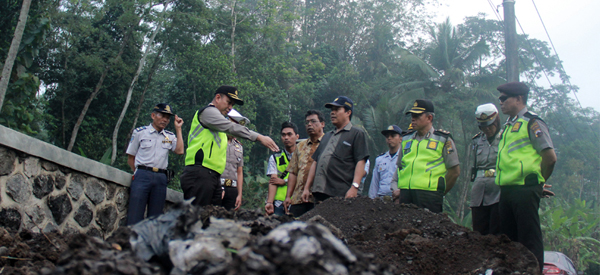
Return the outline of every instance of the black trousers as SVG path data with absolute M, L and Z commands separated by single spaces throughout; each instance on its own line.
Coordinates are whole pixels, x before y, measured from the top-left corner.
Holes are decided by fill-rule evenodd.
M 409 204 L 411 203 L 416 205 L 421 208 L 425 208 L 429 209 L 433 213 L 443 213 L 443 192 L 439 191 L 431 191 L 411 189 L 400 189 L 400 203 L 404 203 Z
M 222 191 L 220 181 L 220 174 L 212 170 L 199 165 L 191 165 L 185 167 L 179 181 L 184 194 L 184 199 L 189 200 L 187 199 L 195 198 L 192 202 L 193 205 L 198 205 L 202 206 L 211 205 L 221 205 Z
M 305 213 L 313 209 L 314 207 L 314 203 L 302 203 L 300 204 L 290 205 L 289 211 L 295 218 L 299 217 Z
M 500 203 L 496 203 L 488 206 L 471 207 L 472 215 L 472 222 L 473 230 L 478 232 L 484 235 L 491 234 L 495 235 L 499 233 L 499 218 L 500 220 L 498 204 Z
M 237 187 L 224 187 L 225 194 L 224 195 L 221 205 L 228 210 L 234 209 L 238 193 Z
M 317 192 L 313 192 L 313 196 L 315 200 L 315 203 L 320 203 L 326 200 L 327 199 L 331 198 L 333 196 L 328 195 L 324 193 Z
M 535 185 L 515 186 L 501 186 L 501 195 L 499 204 L 500 224 L 500 233 L 505 234 L 513 241 L 521 243 L 533 253 L 537 259 L 540 270 L 543 268 L 544 258 L 544 251 L 542 234 L 538 210 L 543 188 L 542 184 Z

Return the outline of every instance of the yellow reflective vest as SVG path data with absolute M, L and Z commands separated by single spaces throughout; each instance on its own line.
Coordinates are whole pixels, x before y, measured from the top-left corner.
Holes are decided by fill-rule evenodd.
M 199 164 L 220 174 L 223 173 L 226 165 L 227 137 L 226 133 L 213 130 L 205 127 L 200 123 L 199 118 L 200 114 L 207 108 L 217 108 L 213 106 L 207 106 L 197 111 L 193 119 L 188 137 L 188 148 L 186 149 L 185 166 Z
M 286 172 L 287 167 L 289 163 L 289 160 L 285 151 L 281 151 L 281 152 L 274 154 L 273 156 L 276 162 L 278 172 L 278 177 L 285 180 L 287 182 L 289 175 L 290 174 Z M 283 201 L 286 199 L 287 189 L 287 184 L 283 186 L 278 186 L 277 191 L 275 196 L 275 200 Z
M 442 155 L 444 146 L 450 135 L 446 132 L 435 131 L 430 136 L 419 141 L 415 140 L 416 131 L 403 137 L 402 146 L 403 153 L 401 161 L 401 168 L 398 169 L 398 189 L 414 189 L 430 191 L 445 191 L 445 179 L 446 169 L 444 160 Z

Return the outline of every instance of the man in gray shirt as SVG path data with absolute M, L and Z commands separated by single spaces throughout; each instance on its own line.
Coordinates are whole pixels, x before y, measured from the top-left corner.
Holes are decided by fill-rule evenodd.
M 222 198 L 220 176 L 224 171 L 226 164 L 227 140 L 227 134 L 253 141 L 257 141 L 274 152 L 279 151 L 278 146 L 271 138 L 250 130 L 244 126 L 232 122 L 225 117 L 232 109 L 234 104 L 243 105 L 243 101 L 238 96 L 238 88 L 231 86 L 221 86 L 217 90 L 211 104 L 197 111 L 193 118 L 188 140 L 188 147 L 186 151 L 185 167 L 180 179 L 181 185 L 184 195 L 184 199 L 194 199 L 193 204 L 202 206 L 211 204 L 220 206 Z
M 364 174 L 365 163 L 369 156 L 365 133 L 359 128 L 352 126 L 351 119 L 353 108 L 353 101 L 345 96 L 340 96 L 331 103 L 326 104 L 325 107 L 331 109 L 330 116 L 332 124 L 337 128 L 325 134 L 321 141 L 321 145 L 317 149 L 312 157 L 314 161 L 310 169 L 308 179 L 302 196 L 303 202 L 308 202 L 312 186 L 312 193 L 317 202 L 322 201 L 330 197 L 345 197 L 347 198 L 356 197 Z

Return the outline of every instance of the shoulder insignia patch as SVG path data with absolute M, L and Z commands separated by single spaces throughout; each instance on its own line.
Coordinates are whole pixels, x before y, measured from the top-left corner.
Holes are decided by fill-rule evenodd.
M 379 154 L 377 157 L 383 156 L 386 152 Z
M 472 139 L 475 139 L 483 134 L 484 133 L 481 132 L 477 133 L 474 137 L 473 135 Z
M 137 132 L 141 131 L 147 128 L 147 126 L 142 126 L 137 128 L 136 127 L 135 132 Z
M 167 130 L 164 130 L 166 134 L 172 135 L 176 135 L 172 132 Z

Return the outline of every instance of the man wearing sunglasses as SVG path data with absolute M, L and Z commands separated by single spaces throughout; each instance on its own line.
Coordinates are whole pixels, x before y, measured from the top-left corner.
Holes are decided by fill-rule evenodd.
M 450 191 L 455 184 L 460 172 L 458 156 L 454 142 L 449 132 L 442 130 L 435 130 L 432 124 L 434 117 L 434 105 L 430 100 L 418 99 L 413 104 L 412 108 L 405 113 L 411 115 L 411 124 L 415 131 L 403 137 L 401 148 L 398 152 L 397 169 L 392 182 L 397 183 L 391 185 L 394 199 L 399 199 L 400 203 L 412 203 L 422 208 L 426 208 L 435 213 L 441 213 L 443 209 L 443 196 Z
M 542 234 L 538 212 L 540 199 L 543 195 L 543 186 L 552 173 L 557 159 L 547 126 L 536 114 L 529 112 L 526 106 L 530 87 L 520 82 L 510 82 L 497 87 L 502 112 L 509 116 L 502 132 L 498 150 L 498 158 L 496 166 L 496 184 L 500 186 L 501 194 L 499 205 L 500 219 L 500 233 L 506 234 L 510 239 L 521 243 L 533 253 L 538 260 L 540 271 L 544 265 L 543 258 L 544 254 Z

